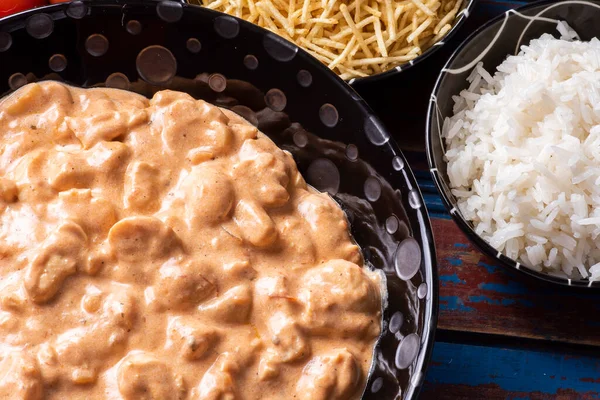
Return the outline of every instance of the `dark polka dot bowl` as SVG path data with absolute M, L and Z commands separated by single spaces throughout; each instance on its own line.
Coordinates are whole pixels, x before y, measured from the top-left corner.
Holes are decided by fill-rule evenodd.
M 387 278 L 388 299 L 385 306 L 383 328 L 363 399 L 412 399 L 417 397 L 433 345 L 438 299 L 434 246 L 428 216 L 415 180 L 402 154 L 379 120 L 357 94 L 331 71 L 297 47 L 253 25 L 216 12 L 176 2 L 99 0 L 55 5 L 33 10 L 0 20 L 0 94 L 5 95 L 29 82 L 52 79 L 84 87 L 104 86 L 130 90 L 149 96 L 162 89 L 180 90 L 240 114 L 270 137 L 281 147 L 291 152 L 309 184 L 320 190 L 329 192 L 347 213 L 354 236 L 371 266 L 384 271 Z

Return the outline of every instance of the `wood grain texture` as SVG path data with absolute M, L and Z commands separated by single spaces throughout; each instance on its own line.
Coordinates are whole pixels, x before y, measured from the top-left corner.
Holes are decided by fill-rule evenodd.
M 515 271 L 510 271 L 492 258 L 488 257 L 472 244 L 450 217 L 432 181 L 428 171 L 424 171 L 424 158 L 417 153 L 409 153 L 407 158 L 418 167 L 415 174 L 430 214 L 436 245 L 440 286 L 440 312 L 438 329 L 489 334 L 594 346 L 600 347 L 600 317 L 600 292 L 586 290 L 571 290 L 536 281 Z
M 494 334 L 596 346 L 600 346 L 600 322 L 596 316 L 600 315 L 600 300 L 597 294 L 581 293 L 534 282 L 521 275 L 510 274 L 493 260 L 485 256 L 470 243 L 451 219 L 432 219 L 438 254 L 438 265 L 440 280 L 440 309 L 439 328 L 443 329 Z
M 514 399 L 552 400 L 573 399 L 590 400 L 600 398 L 600 358 L 562 354 L 555 352 L 546 352 L 444 343 L 437 343 L 434 349 L 433 358 L 421 396 L 424 400 L 465 399 Z

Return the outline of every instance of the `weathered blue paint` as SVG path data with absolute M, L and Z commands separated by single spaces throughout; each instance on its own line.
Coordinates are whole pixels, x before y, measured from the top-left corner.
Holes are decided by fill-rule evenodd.
M 415 175 L 418 184 L 421 191 L 427 208 L 429 213 L 432 218 L 451 219 L 451 218 L 445 207 L 428 171 L 415 171 Z
M 477 286 L 481 289 L 500 293 L 513 295 L 517 295 L 527 293 L 527 287 L 519 282 L 514 281 L 510 280 L 508 284 L 492 283 L 482 283 Z
M 440 213 L 428 211 L 431 218 L 440 219 L 451 220 L 451 216 L 446 213 Z
M 423 189 L 422 191 L 423 197 L 427 208 L 429 213 L 432 218 L 451 219 L 451 218 L 446 209 L 441 199 L 437 193 L 429 193 Z
M 452 274 L 450 275 L 440 275 L 439 279 L 443 286 L 444 285 L 450 283 L 457 285 L 460 284 L 464 284 L 467 282 L 466 281 L 459 278 L 457 274 Z
M 455 242 L 454 247 L 465 249 L 466 249 L 470 246 L 469 245 L 464 243 L 456 243 Z
M 491 274 L 499 271 L 499 267 L 497 266 L 488 264 L 480 261 L 478 264 L 478 266 L 480 266 L 486 268 L 488 272 L 489 273 Z
M 429 209 L 442 213 L 443 212 L 445 213 L 446 209 L 440 197 L 436 194 L 435 194 L 424 192 L 423 197 L 428 208 Z
M 446 311 L 451 310 L 455 311 L 456 310 L 460 311 L 465 312 L 475 311 L 475 309 L 471 307 L 465 305 L 463 301 L 460 297 L 456 296 L 440 296 L 439 305 L 441 310 Z
M 463 261 L 460 258 L 456 257 L 449 257 L 444 259 L 449 262 L 452 266 L 458 266 L 462 265 Z
M 555 352 L 545 352 L 437 342 L 434 348 L 431 365 L 428 372 L 425 385 L 438 384 L 449 384 L 474 386 L 490 384 L 496 384 L 508 392 L 529 392 L 539 392 L 547 394 L 554 394 L 561 390 L 569 389 L 582 393 L 600 393 L 600 381 L 596 378 L 600 376 L 600 357 L 573 357 Z

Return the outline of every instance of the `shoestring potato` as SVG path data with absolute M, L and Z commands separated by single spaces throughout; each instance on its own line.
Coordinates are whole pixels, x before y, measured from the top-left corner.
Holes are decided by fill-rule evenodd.
M 302 47 L 344 79 L 365 77 L 382 72 L 411 61 L 442 39 L 450 29 L 463 4 L 464 0 L 290 0 L 194 0 L 197 4 L 241 18 L 267 29 Z

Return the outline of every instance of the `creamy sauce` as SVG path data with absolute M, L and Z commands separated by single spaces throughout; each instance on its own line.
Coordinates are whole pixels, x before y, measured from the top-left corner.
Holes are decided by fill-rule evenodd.
M 299 399 L 314 400 L 357 399 L 364 387 L 381 321 L 381 298 L 378 279 L 364 269 L 360 251 L 350 238 L 343 211 L 326 195 L 309 190 L 291 157 L 239 116 L 179 92 L 161 91 L 150 100 L 129 92 L 110 89 L 77 89 L 54 82 L 27 85 L 0 103 L 0 351 L 0 399 Z

